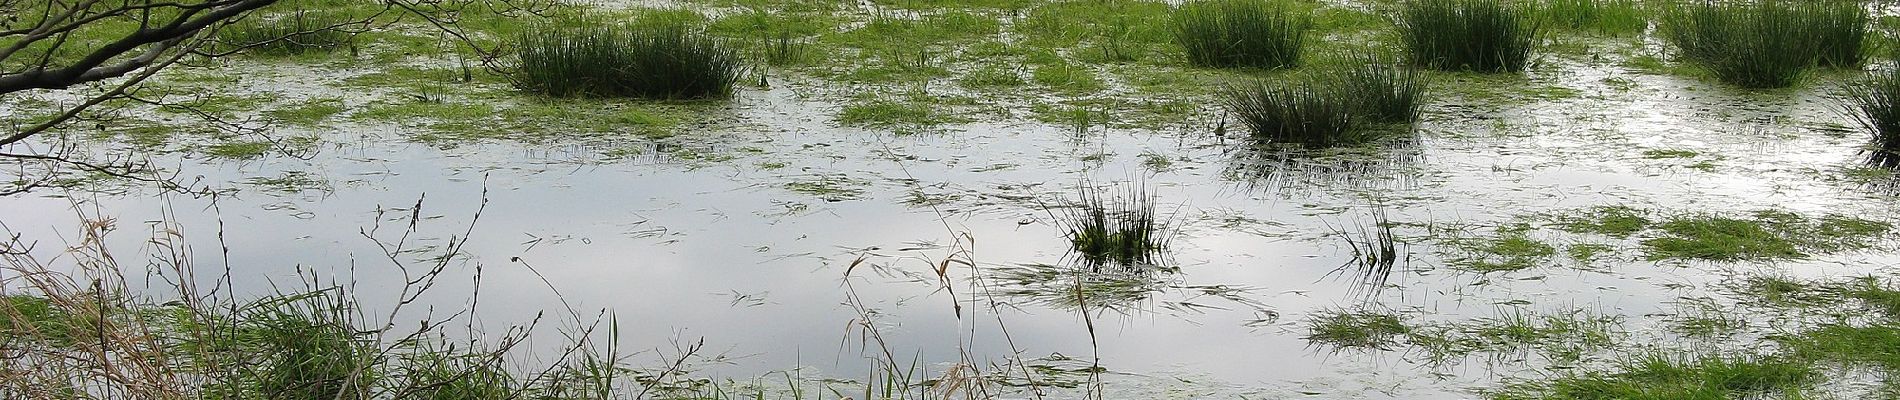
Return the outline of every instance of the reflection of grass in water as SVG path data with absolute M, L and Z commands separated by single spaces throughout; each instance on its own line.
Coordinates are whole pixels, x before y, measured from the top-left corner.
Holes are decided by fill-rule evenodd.
M 1403 4 L 1397 19 L 1402 43 L 1414 64 L 1428 68 L 1442 70 L 1463 70 L 1483 72 L 1522 72 L 1528 65 L 1542 35 L 1541 21 L 1532 9 L 1516 3 L 1497 0 L 1408 0 Z
M 1376 294 L 1382 290 L 1402 257 L 1409 263 L 1410 255 L 1409 251 L 1402 255 L 1398 243 L 1392 231 L 1393 225 L 1387 218 L 1383 208 L 1377 208 L 1372 213 L 1373 219 L 1371 225 L 1359 227 L 1356 237 L 1344 230 L 1336 230 L 1335 234 L 1341 237 L 1352 250 L 1353 258 L 1336 269 L 1331 273 L 1341 273 L 1349 269 L 1354 272 L 1356 280 L 1368 294 Z
M 1156 264 L 1160 259 L 1170 238 L 1163 223 L 1158 218 L 1154 197 L 1138 186 L 1132 186 L 1122 193 L 1106 198 L 1084 184 L 1080 199 L 1075 203 L 1065 208 L 1064 213 L 1057 215 L 1073 250 L 1087 266 L 1095 270 L 1106 265 L 1138 267 Z
M 1415 173 L 1411 172 L 1422 160 L 1423 152 L 1408 140 L 1395 139 L 1361 146 L 1308 149 L 1274 146 L 1244 145 L 1231 150 L 1222 174 L 1248 190 L 1261 191 L 1291 190 L 1295 191 L 1337 187 L 1368 190 L 1387 190 L 1401 188 L 1412 184 Z
M 1185 4 L 1175 10 L 1173 15 L 1176 41 L 1184 48 L 1190 64 L 1205 67 L 1237 67 L 1267 69 L 1291 68 L 1299 65 L 1305 33 L 1312 25 L 1310 16 L 1291 10 L 1285 4 L 1259 0 L 1200 0 Z
M 1169 283 L 1160 279 L 1166 272 L 1159 270 L 1102 270 L 1081 265 L 1066 266 L 1046 264 L 1029 264 L 998 269 L 995 277 L 1002 285 L 999 294 L 1030 299 L 1042 304 L 1061 309 L 1103 309 L 1130 311 L 1136 305 L 1150 298 L 1152 294 L 1170 287 Z

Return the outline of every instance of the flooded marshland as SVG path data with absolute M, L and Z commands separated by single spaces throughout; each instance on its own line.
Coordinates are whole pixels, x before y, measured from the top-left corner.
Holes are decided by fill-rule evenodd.
M 356 33 L 348 50 L 273 56 L 241 54 L 173 66 L 143 85 L 155 102 L 127 102 L 7 149 L 21 154 L 70 148 L 80 160 L 149 162 L 166 184 L 17 161 L 20 179 L 51 178 L 0 201 L 15 250 L 63 271 L 110 254 L 130 288 L 155 305 L 172 300 L 177 280 L 196 280 L 242 299 L 335 284 L 345 286 L 367 315 L 452 320 L 456 339 L 507 337 L 510 326 L 535 325 L 504 365 L 532 371 L 580 337 L 617 348 L 628 374 L 687 388 L 675 395 L 637 389 L 613 397 L 913 398 L 978 396 L 943 384 L 972 378 L 993 398 L 1595 398 L 1548 388 L 1575 377 L 1623 377 L 1643 360 L 1794 360 L 1816 377 L 1794 387 L 1720 388 L 1775 398 L 1872 398 L 1895 395 L 1894 360 L 1830 357 L 1817 335 L 1847 328 L 1874 333 L 1895 323 L 1894 172 L 1869 158 L 1869 135 L 1842 100 L 1842 87 L 1893 64 L 1877 56 L 1863 66 L 1813 69 L 1788 89 L 1740 89 L 1675 56 L 1654 19 L 1619 30 L 1551 22 L 1523 73 L 1429 72 L 1418 119 L 1365 144 L 1319 149 L 1258 145 L 1221 99 L 1221 88 L 1250 79 L 1291 80 L 1349 50 L 1396 48 L 1395 1 L 1289 2 L 1313 17 L 1302 67 L 1273 70 L 1192 67 L 1168 27 L 1174 3 L 1110 0 L 681 1 L 568 4 L 598 18 L 631 21 L 682 20 L 746 49 L 747 68 L 728 99 L 696 100 L 546 97 L 524 92 L 502 73 L 471 65 L 464 44 L 408 19 Z M 84 88 L 0 97 L 0 114 L 13 125 L 79 100 Z M 543 18 L 532 13 L 475 16 L 460 21 L 481 43 L 505 41 Z M 1871 3 L 1874 42 L 1888 44 L 1889 9 Z M 0 290 L 29 296 L 14 264 Z M 410 297 L 417 276 L 440 265 L 425 294 Z M 797 49 L 773 63 L 761 54 L 780 43 Z M 295 7 L 359 7 L 337 0 L 296 2 Z

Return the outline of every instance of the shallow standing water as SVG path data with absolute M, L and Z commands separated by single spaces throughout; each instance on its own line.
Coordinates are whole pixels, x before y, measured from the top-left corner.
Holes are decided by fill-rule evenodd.
M 869 353 L 850 327 L 860 314 L 845 304 L 852 289 L 866 303 L 896 353 L 932 364 L 957 361 L 962 337 L 975 355 L 1000 364 L 1013 346 L 1035 362 L 1074 368 L 1099 354 L 1112 397 L 1375 398 L 1461 398 L 1510 378 L 1538 377 L 1550 363 L 1534 354 L 1477 355 L 1441 365 L 1405 351 L 1332 350 L 1305 340 L 1308 317 L 1324 310 L 1359 307 L 1388 308 L 1425 321 L 1458 321 L 1518 311 L 1544 313 L 1581 309 L 1621 318 L 1632 343 L 1670 339 L 1660 317 L 1677 311 L 1679 299 L 1721 295 L 1724 279 L 1760 270 L 1795 276 L 1849 276 L 1888 268 L 1900 259 L 1881 249 L 1767 264 L 1649 261 L 1631 247 L 1585 262 L 1558 256 L 1526 270 L 1486 274 L 1452 268 L 1439 228 L 1484 233 L 1534 215 L 1610 204 L 1678 212 L 1742 213 L 1771 207 L 1804 214 L 1841 213 L 1888 221 L 1893 198 L 1843 176 L 1859 164 L 1860 136 L 1834 128 L 1852 124 L 1830 107 L 1829 84 L 1772 93 L 1745 93 L 1689 78 L 1646 73 L 1609 63 L 1551 55 L 1517 85 L 1565 88 L 1574 94 L 1478 99 L 1447 92 L 1430 102 L 1411 142 L 1392 145 L 1413 155 L 1369 161 L 1370 166 L 1236 163 L 1232 138 L 1215 138 L 1207 120 L 1163 129 L 1094 128 L 1079 136 L 1068 127 L 1021 119 L 952 124 L 937 132 L 908 135 L 838 125 L 838 102 L 817 82 L 784 76 L 771 89 L 743 88 L 717 124 L 679 128 L 696 139 L 692 159 L 663 153 L 613 159 L 596 146 L 490 140 L 444 148 L 411 142 L 400 125 L 351 122 L 312 132 L 324 138 L 313 154 L 235 161 L 175 154 L 154 156 L 186 176 L 239 190 L 214 199 L 177 196 L 134 187 L 121 193 L 47 190 L 2 200 L 7 230 L 47 244 L 38 249 L 51 257 L 85 216 L 117 220 L 120 256 L 136 260 L 155 221 L 176 221 L 200 257 L 199 266 L 230 265 L 237 287 L 263 296 L 272 285 L 297 286 L 299 269 L 357 284 L 369 300 L 398 287 L 401 276 L 366 235 L 392 239 L 420 199 L 425 243 L 459 235 L 474 220 L 466 257 L 424 303 L 447 311 L 468 305 L 474 266 L 481 265 L 481 323 L 500 327 L 572 306 L 585 320 L 604 311 L 621 322 L 620 343 L 627 348 L 665 350 L 699 340 L 729 359 L 703 367 L 703 374 L 741 379 L 799 367 L 814 375 L 860 377 Z M 1156 197 L 1174 235 L 1168 257 L 1180 271 L 1162 276 L 1165 288 L 1124 307 L 1085 315 L 1023 296 L 1002 296 L 999 310 L 942 289 L 932 270 L 961 243 L 985 271 L 1066 262 L 1069 243 L 1047 206 L 1073 198 L 1083 182 L 1106 186 L 1135 181 Z M 1369 222 L 1374 209 L 1384 209 L 1410 255 L 1383 290 L 1374 292 L 1335 270 L 1354 256 L 1338 233 Z M 315 179 L 285 191 L 244 182 L 288 174 Z M 266 88 L 311 76 L 292 70 L 244 78 Z M 1692 150 L 1689 159 L 1644 157 L 1650 149 Z M 955 267 L 958 290 L 979 268 Z M 1560 246 L 1580 239 L 1537 231 Z M 1147 153 L 1171 160 L 1165 168 L 1154 168 Z M 996 311 L 1010 336 L 996 330 Z

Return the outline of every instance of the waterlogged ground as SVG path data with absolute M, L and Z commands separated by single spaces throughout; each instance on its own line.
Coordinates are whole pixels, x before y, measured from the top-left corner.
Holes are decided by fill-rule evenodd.
M 150 231 L 181 231 L 207 275 L 229 269 L 241 292 L 300 286 L 300 272 L 353 283 L 372 308 L 404 279 L 374 240 L 396 241 L 411 214 L 424 217 L 404 260 L 430 256 L 430 246 L 466 237 L 465 256 L 423 302 L 443 314 L 477 304 L 483 324 L 499 327 L 534 320 L 617 318 L 623 348 L 659 350 L 634 356 L 636 362 L 659 364 L 682 343 L 706 342 L 695 375 L 743 382 L 796 368 L 802 376 L 860 379 L 883 350 L 858 326 L 868 309 L 889 351 L 933 370 L 971 353 L 979 363 L 1007 364 L 1018 353 L 1047 384 L 1081 383 L 1097 356 L 1109 398 L 1469 398 L 1519 382 L 1607 368 L 1633 354 L 1772 353 L 1769 340 L 1853 311 L 1806 312 L 1765 301 L 1760 288 L 1775 282 L 1839 284 L 1864 275 L 1885 283 L 1899 258 L 1887 236 L 1895 196 L 1889 172 L 1863 164 L 1863 136 L 1835 106 L 1832 92 L 1851 72 L 1823 70 L 1795 89 L 1750 92 L 1726 88 L 1662 57 L 1661 45 L 1643 37 L 1558 31 L 1544 56 L 1522 77 L 1440 73 L 1415 134 L 1377 146 L 1313 158 L 1242 151 L 1243 131 L 1222 125 L 1213 85 L 1246 75 L 1186 68 L 1161 44 L 1143 44 L 1135 61 L 1103 61 L 1091 56 L 1096 40 L 1039 44 L 1019 13 L 1043 2 L 964 8 L 912 4 L 820 7 L 815 31 L 856 32 L 878 13 L 928 20 L 946 15 L 996 21 L 925 36 L 945 41 L 913 69 L 867 38 L 819 36 L 819 53 L 859 51 L 862 63 L 842 56 L 766 71 L 727 102 L 691 103 L 535 99 L 490 76 L 456 83 L 453 60 L 385 55 L 402 35 L 372 36 L 359 58 L 241 58 L 172 72 L 160 83 L 233 120 L 269 119 L 265 131 L 240 135 L 209 132 L 193 115 L 139 108 L 109 130 L 74 129 L 65 137 L 95 155 L 149 158 L 194 186 L 225 190 L 219 197 L 183 196 L 116 179 L 76 177 L 65 185 L 3 199 L 6 230 L 38 242 L 45 257 L 76 241 L 81 218 L 110 218 L 121 264 L 138 267 L 151 255 Z M 1087 185 L 1111 193 L 1138 186 L 1156 198 L 1171 236 L 1163 267 L 1117 285 L 1089 286 L 1079 313 L 1075 285 L 1053 265 L 1075 265 L 1058 214 Z M 1701 220 L 1744 224 L 1777 239 L 1736 254 L 1683 249 Z M 1378 43 L 1378 4 L 1326 4 L 1322 38 Z M 1353 269 L 1355 254 L 1381 213 L 1391 223 L 1401 257 L 1389 276 Z M 1844 399 L 1882 391 L 1880 379 L 1851 374 L 1823 385 Z M 747 12 L 733 5 L 684 3 L 716 21 Z M 548 321 L 538 339 L 554 344 L 564 334 Z M 15 98 L 6 109 L 30 113 L 34 102 Z M 764 4 L 766 10 L 801 10 L 796 4 Z M 635 11 L 656 4 L 601 4 Z

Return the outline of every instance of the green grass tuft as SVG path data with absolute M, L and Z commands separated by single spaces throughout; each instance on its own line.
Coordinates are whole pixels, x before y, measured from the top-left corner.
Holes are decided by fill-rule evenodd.
M 1559 217 L 1557 222 L 1559 229 L 1574 233 L 1591 233 L 1620 238 L 1626 238 L 1649 227 L 1651 223 L 1646 211 L 1625 206 L 1597 206 L 1581 212 L 1577 215 L 1570 215 Z
M 1871 134 L 1874 143 L 1875 159 L 1891 159 L 1900 154 L 1900 68 L 1890 68 L 1881 72 L 1877 72 L 1866 78 L 1845 86 L 1841 107 L 1866 129 Z
M 350 46 L 353 34 L 342 29 L 352 25 L 348 15 L 339 13 L 298 10 L 284 15 L 253 15 L 239 22 L 217 29 L 217 40 L 224 48 L 241 49 L 251 54 L 272 55 L 295 55 L 324 52 Z
M 1642 33 L 1648 27 L 1647 13 L 1636 0 L 1546 0 L 1541 11 L 1545 18 L 1556 27 L 1580 30 L 1593 30 L 1600 33 L 1614 35 Z
M 1361 53 L 1347 56 L 1347 66 L 1333 70 L 1331 78 L 1345 98 L 1354 100 L 1356 115 L 1366 121 L 1378 123 L 1411 123 L 1417 119 L 1427 83 L 1423 75 L 1418 71 L 1372 54 Z
M 1321 81 L 1304 80 L 1276 83 L 1257 80 L 1225 88 L 1220 94 L 1228 111 L 1236 115 L 1258 141 L 1271 143 L 1301 144 L 1314 147 L 1324 147 L 1365 143 L 1377 137 L 1372 133 L 1357 129 L 1355 109 L 1359 100 L 1345 97 L 1339 88 Z
M 1683 59 L 1706 67 L 1721 81 L 1745 88 L 1775 88 L 1791 86 L 1813 66 L 1858 66 L 1865 60 L 1864 43 L 1870 28 L 1868 15 L 1858 2 L 1765 0 L 1752 3 L 1702 2 L 1673 8 L 1663 14 L 1660 35 L 1678 51 Z
M 1439 70 L 1459 70 L 1485 72 L 1522 72 L 1527 66 L 1542 37 L 1542 23 L 1533 9 L 1500 0 L 1409 0 L 1403 4 L 1397 19 L 1402 45 L 1416 65 Z
M 1673 217 L 1656 226 L 1665 235 L 1644 240 L 1643 245 L 1648 248 L 1650 260 L 1675 259 L 1698 259 L 1720 261 L 1787 259 L 1805 258 L 1808 252 L 1830 252 L 1865 248 L 1891 231 L 1890 223 L 1837 215 L 1827 215 L 1816 220 L 1781 211 L 1763 210 L 1755 212 L 1747 219 L 1707 215 L 1686 215 Z
M 1285 5 L 1264 0 L 1197 0 L 1183 5 L 1174 11 L 1173 17 L 1176 40 L 1185 50 L 1190 64 L 1203 67 L 1276 69 L 1299 66 L 1306 31 L 1313 25 L 1310 16 L 1296 14 Z
M 683 25 L 673 24 L 638 28 L 582 22 L 573 22 L 566 25 L 543 25 L 528 30 L 517 37 L 519 69 L 516 75 L 518 85 L 524 90 L 557 97 L 635 97 L 653 99 L 684 99 L 728 97 L 742 72 L 737 52 L 722 42 Z
M 1556 378 L 1548 381 L 1522 384 L 1488 395 L 1492 400 L 1629 400 L 1633 399 L 1706 400 L 1727 400 L 1797 392 L 1813 385 L 1821 376 L 1811 365 L 1779 358 L 1710 356 L 1697 359 L 1686 359 L 1674 356 L 1652 355 L 1624 361 L 1616 372 L 1591 372 Z
M 1065 208 L 1066 212 L 1057 216 L 1074 251 L 1086 265 L 1093 269 L 1108 265 L 1126 267 L 1153 266 L 1161 260 L 1169 238 L 1156 210 L 1155 197 L 1134 185 L 1122 193 L 1106 198 L 1085 185 L 1078 201 Z

